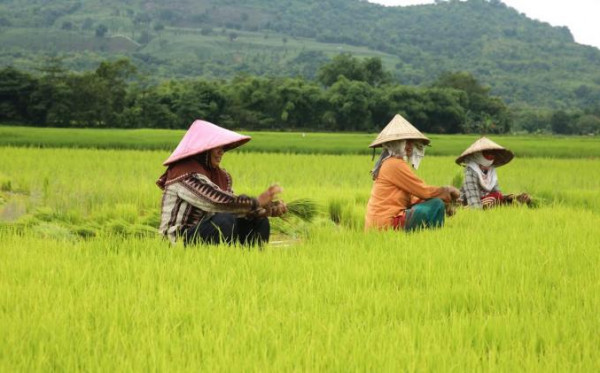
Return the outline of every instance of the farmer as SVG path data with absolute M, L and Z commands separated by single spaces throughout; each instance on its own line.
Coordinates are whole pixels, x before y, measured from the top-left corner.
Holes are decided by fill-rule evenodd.
M 468 148 L 456 159 L 456 163 L 465 166 L 463 184 L 460 190 L 460 195 L 459 199 L 462 204 L 474 208 L 489 208 L 504 204 L 516 202 L 530 204 L 531 200 L 527 194 L 523 193 L 515 197 L 514 195 L 503 195 L 500 190 L 496 168 L 506 164 L 512 160 L 514 155 L 511 151 L 499 145 L 486 137 L 481 137 Z
M 220 165 L 224 152 L 245 144 L 250 138 L 202 120 L 196 120 L 190 127 L 175 150 L 163 164 L 169 167 L 156 183 L 163 191 L 161 221 L 159 231 L 173 243 L 181 237 L 185 245 L 199 243 L 216 244 L 220 243 L 261 244 L 268 242 L 270 233 L 269 216 L 280 216 L 287 211 L 285 203 L 273 200 L 283 190 L 277 185 L 273 185 L 256 198 L 233 194 L 231 176 Z
M 365 229 L 392 229 L 410 231 L 421 228 L 431 228 L 443 226 L 446 212 L 446 205 L 459 196 L 459 191 L 455 187 L 449 186 L 440 187 L 428 185 L 417 176 L 411 168 L 418 169 L 421 160 L 424 156 L 426 146 L 431 141 L 400 115 L 396 115 L 371 144 L 371 148 L 382 146 L 383 150 L 371 173 L 374 181 L 367 207 L 365 222 Z

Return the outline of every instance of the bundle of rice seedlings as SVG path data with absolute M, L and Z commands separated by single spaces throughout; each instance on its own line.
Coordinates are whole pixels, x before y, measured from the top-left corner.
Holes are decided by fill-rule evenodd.
M 315 202 L 309 199 L 299 199 L 286 203 L 288 212 L 288 213 L 299 218 L 304 221 L 309 222 L 316 216 L 318 211 L 317 206 Z

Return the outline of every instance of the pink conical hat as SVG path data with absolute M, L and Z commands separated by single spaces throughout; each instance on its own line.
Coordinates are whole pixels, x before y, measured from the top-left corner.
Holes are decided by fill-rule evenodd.
M 222 146 L 227 150 L 238 147 L 248 142 L 251 138 L 223 128 L 209 122 L 201 120 L 196 120 L 190 127 L 174 151 L 164 163 L 162 164 L 166 166 L 180 160 L 203 152 L 212 149 Z

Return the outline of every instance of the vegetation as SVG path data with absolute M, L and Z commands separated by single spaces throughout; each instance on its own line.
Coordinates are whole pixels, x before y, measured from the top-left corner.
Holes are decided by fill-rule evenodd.
M 495 123 L 487 128 L 488 132 L 501 133 L 509 131 L 510 123 L 507 108 L 499 99 L 493 97 L 469 74 L 448 74 L 456 77 L 449 83 L 441 79 L 435 87 L 423 89 L 392 84 L 380 61 L 374 58 L 360 61 L 348 55 L 340 55 L 330 64 L 324 65 L 319 76 L 320 82 L 308 81 L 301 78 L 264 78 L 241 75 L 229 82 L 196 80 L 164 82 L 158 85 L 143 85 L 141 80 L 130 82 L 135 69 L 128 60 L 101 63 L 95 71 L 82 74 L 67 73 L 54 64 L 48 67 L 45 75 L 38 78 L 12 68 L 0 69 L 0 103 L 5 109 L 0 116 L 2 121 L 67 127 L 186 128 L 195 118 L 201 118 L 230 127 L 241 126 L 251 129 L 291 130 L 373 131 L 398 113 L 419 123 L 420 129 L 428 132 L 445 133 L 471 132 L 481 130 L 484 122 Z M 476 89 L 476 94 L 451 85 L 466 79 L 469 83 L 468 89 Z
M 506 133 L 512 130 L 565 134 L 594 134 L 600 132 L 600 106 L 590 106 L 584 110 L 556 111 L 511 111 L 500 98 L 491 95 L 490 90 L 467 72 L 443 73 L 430 87 L 422 88 L 401 85 L 394 83 L 378 58 L 359 59 L 342 53 L 321 67 L 316 82 L 299 78 L 268 78 L 240 75 L 229 81 L 201 80 L 175 80 L 152 84 L 136 73 L 136 69 L 129 60 L 104 61 L 93 71 L 80 74 L 65 71 L 59 59 L 50 59 L 39 76 L 9 67 L 0 70 L 0 122 L 65 127 L 124 128 L 186 128 L 195 119 L 202 118 L 230 128 L 242 127 L 249 130 L 348 131 L 377 131 L 399 112 L 423 131 L 433 133 Z
M 126 130 L 108 129 L 76 129 L 0 126 L 0 146 L 36 147 L 49 148 L 74 148 L 152 150 L 172 151 L 184 135 L 185 130 L 167 130 L 145 129 Z M 240 131 L 253 137 L 251 141 L 242 148 L 241 152 L 259 152 L 302 154 L 356 154 L 371 155 L 373 150 L 368 147 L 377 134 L 341 133 L 282 132 L 264 132 Z M 517 157 L 584 158 L 590 157 L 595 158 L 600 157 L 600 141 L 599 137 L 579 136 L 562 137 L 537 135 L 533 136 L 493 135 L 492 139 L 514 151 Z M 476 140 L 479 135 L 428 135 L 432 140 L 432 146 L 427 148 L 427 155 L 458 156 L 470 144 Z
M 385 7 L 358 0 L 301 0 L 277 1 L 267 0 L 189 1 L 177 0 L 145 2 L 106 0 L 40 2 L 33 0 L 5 0 L 0 5 L 0 42 L 3 48 L 0 58 L 0 65 L 32 71 L 41 67 L 46 56 L 61 56 L 67 69 L 81 72 L 93 69 L 102 61 L 126 57 L 150 79 L 155 81 L 177 78 L 231 78 L 240 73 L 263 76 L 315 78 L 321 65 L 343 51 L 360 58 L 380 58 L 394 82 L 410 85 L 426 86 L 433 83 L 440 74 L 449 71 L 465 71 L 475 76 L 497 96 L 510 105 L 566 111 L 574 107 L 584 108 L 600 100 L 600 82 L 596 67 L 600 62 L 600 50 L 576 44 L 569 30 L 529 19 L 498 0 L 438 1 L 431 5 L 404 7 Z
M 361 228 L 371 183 L 368 173 L 373 161 L 366 155 L 306 155 L 228 152 L 222 163 L 233 174 L 235 190 L 255 195 L 275 180 L 285 187 L 284 200 L 313 199 L 320 208 L 313 222 L 272 220 L 276 237 L 263 251 L 233 247 L 171 247 L 155 235 L 161 191 L 154 185 L 168 151 L 15 148 L 0 147 L 0 176 L 0 321 L 0 371 L 96 370 L 344 370 L 435 370 L 598 371 L 598 275 L 595 264 L 600 260 L 595 227 L 600 223 L 600 160 L 592 159 L 517 158 L 499 171 L 501 186 L 506 192 L 527 191 L 544 201 L 537 209 L 513 207 L 487 211 L 459 210 L 441 230 L 404 234 L 397 232 L 363 232 Z M 427 157 L 418 171 L 431 184 L 447 184 L 460 169 L 450 157 Z M 574 138 L 546 140 L 546 145 L 568 143 L 581 155 Z M 471 143 L 462 138 L 462 148 Z

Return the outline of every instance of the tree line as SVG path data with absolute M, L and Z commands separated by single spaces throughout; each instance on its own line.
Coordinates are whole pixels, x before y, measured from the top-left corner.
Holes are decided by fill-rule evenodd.
M 64 55 L 69 68 L 81 72 L 94 68 L 98 62 L 116 55 L 129 57 L 137 67 L 151 73 L 153 80 L 197 77 L 231 79 L 240 72 L 261 76 L 301 76 L 314 81 L 319 66 L 333 53 L 341 50 L 383 57 L 398 82 L 407 85 L 430 85 L 444 71 L 467 70 L 492 87 L 493 94 L 501 96 L 507 105 L 527 104 L 531 106 L 558 109 L 582 108 L 600 101 L 600 82 L 596 68 L 600 63 L 600 49 L 576 44 L 567 27 L 556 27 L 530 19 L 499 0 L 438 0 L 435 4 L 410 7 L 385 7 L 362 0 L 221 0 L 176 1 L 156 0 L 148 7 L 146 2 L 107 0 L 72 1 L 4 0 L 0 22 L 3 52 L 0 56 L 0 67 L 16 63 L 21 70 L 32 71 L 37 60 L 47 54 Z
M 348 54 L 340 54 L 319 68 L 316 79 L 310 80 L 300 77 L 261 77 L 241 74 L 230 80 L 186 79 L 150 83 L 128 59 L 101 62 L 95 70 L 81 73 L 63 70 L 60 59 L 51 59 L 36 75 L 10 67 L 0 69 L 0 122 L 5 123 L 26 124 L 40 126 L 105 128 L 187 128 L 193 120 L 200 118 L 231 128 L 251 130 L 301 131 L 378 131 L 398 112 L 423 131 L 430 133 L 506 133 L 515 128 L 515 119 L 527 122 L 529 127 L 517 122 L 518 127 L 532 132 L 549 131 L 560 133 L 597 133 L 600 129 L 600 110 L 583 113 L 549 112 L 522 111 L 515 115 L 500 98 L 490 95 L 489 88 L 482 85 L 472 74 L 464 72 L 444 72 L 428 87 L 417 87 L 398 84 L 384 68 L 379 58 L 358 59 Z

